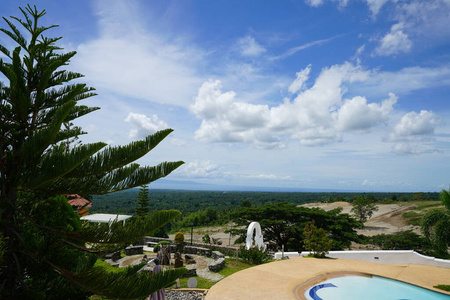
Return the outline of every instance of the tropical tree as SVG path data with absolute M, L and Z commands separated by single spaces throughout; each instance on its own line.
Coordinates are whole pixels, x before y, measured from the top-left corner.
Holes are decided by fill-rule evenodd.
M 47 218 L 56 213 L 49 209 L 55 196 L 69 194 L 104 194 L 144 185 L 167 175 L 180 166 L 182 161 L 164 162 L 156 166 L 140 166 L 134 162 L 157 146 L 172 130 L 163 130 L 126 146 L 108 147 L 105 143 L 75 144 L 68 149 L 64 143 L 84 133 L 78 126 L 63 126 L 99 108 L 81 105 L 82 100 L 95 95 L 94 90 L 82 83 L 71 83 L 84 75 L 64 70 L 76 52 L 64 52 L 55 44 L 62 38 L 44 36 L 54 26 L 40 26 L 39 19 L 45 15 L 45 11 L 29 6 L 20 9 L 24 18 L 3 18 L 8 25 L 7 29 L 0 30 L 18 45 L 10 51 L 7 47 L 0 45 L 3 57 L 0 61 L 0 71 L 7 82 L 0 82 L 0 212 L 1 235 L 5 251 L 0 269 L 0 298 L 23 298 L 34 279 L 31 261 L 49 267 L 68 280 L 85 290 L 112 298 L 135 298 L 144 297 L 170 283 L 187 270 L 179 269 L 152 275 L 142 272 L 136 275 L 137 267 L 132 267 L 122 272 L 110 273 L 101 268 L 92 268 L 92 264 L 81 262 L 73 266 L 65 265 L 58 259 L 58 251 L 70 245 L 74 250 L 92 253 L 99 253 L 120 247 L 150 233 L 179 215 L 178 211 L 173 210 L 157 212 L 141 218 L 132 219 L 123 226 L 117 222 L 82 227 L 72 226 L 68 229 L 69 219 L 60 214 L 55 222 L 47 222 L 41 219 L 42 213 L 35 213 L 37 206 Z M 53 241 L 46 256 L 30 248 L 26 237 L 42 230 Z M 37 239 L 33 243 L 47 242 Z M 84 247 L 87 242 L 91 247 Z
M 378 208 L 374 203 L 375 199 L 372 194 L 367 196 L 360 196 L 355 200 L 354 200 L 352 204 L 353 206 L 351 210 L 351 211 L 355 216 L 360 221 L 364 222 L 369 219 Z
M 422 221 L 421 229 L 427 239 L 429 239 L 438 254 L 443 257 L 449 257 L 448 248 L 450 245 L 450 191 L 442 190 L 440 194 L 440 198 L 445 208 L 444 210 L 440 210 L 436 209 L 430 211 L 425 214 Z
M 285 251 L 302 251 L 304 248 L 304 229 L 307 223 L 314 221 L 316 226 L 324 229 L 333 241 L 332 248 L 334 250 L 344 249 L 350 247 L 352 241 L 358 241 L 356 230 L 362 224 L 347 214 L 342 214 L 340 209 L 327 211 L 317 208 L 310 209 L 304 207 L 300 207 L 295 204 L 286 202 L 279 203 L 272 203 L 259 206 L 245 207 L 241 207 L 236 211 L 231 214 L 231 218 L 237 225 L 244 226 L 248 226 L 252 221 L 256 221 L 260 223 L 265 241 L 269 242 L 269 246 L 280 250 L 284 246 Z M 234 235 L 240 235 L 240 237 L 236 242 L 244 241 L 246 236 L 246 229 L 233 229 L 229 231 Z

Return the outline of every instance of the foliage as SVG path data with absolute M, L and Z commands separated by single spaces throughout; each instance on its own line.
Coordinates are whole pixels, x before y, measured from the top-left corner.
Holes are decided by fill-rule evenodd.
M 211 242 L 211 239 L 209 235 L 210 234 L 205 234 L 202 238 L 203 243 L 208 244 L 212 243 Z
M 186 216 L 181 220 L 177 220 L 173 222 L 173 226 L 178 229 L 183 228 L 194 226 L 201 226 L 212 225 L 216 223 L 219 217 L 219 214 L 217 210 L 212 208 L 205 208 L 207 209 L 200 210 L 196 212 L 191 213 Z
M 50 261 L 54 264 L 71 271 L 78 273 L 87 270 L 93 266 L 97 256 L 80 251 L 73 247 L 62 241 L 60 236 L 45 227 L 56 227 L 67 232 L 74 232 L 81 229 L 81 223 L 78 216 L 74 211 L 64 196 L 56 196 L 49 198 L 44 202 L 36 200 L 33 194 L 21 192 L 19 196 L 18 203 L 22 210 L 29 211 L 29 216 L 33 220 L 40 220 L 40 226 L 35 226 L 32 221 L 25 219 L 21 219 L 18 227 L 22 233 L 22 238 L 27 241 L 23 246 L 23 251 L 18 255 L 19 259 L 26 267 L 27 275 L 24 280 L 27 287 L 22 293 L 22 297 L 33 299 L 84 299 L 91 294 L 77 286 L 72 284 L 60 277 L 46 261 Z M 75 240 L 69 241 L 79 246 L 83 246 L 83 244 Z M 23 252 L 28 253 L 33 253 L 32 256 L 22 255 Z
M 374 203 L 374 197 L 370 195 L 366 196 L 360 196 L 352 203 L 353 207 L 351 211 L 356 217 L 360 221 L 364 222 L 369 219 L 378 208 Z
M 222 242 L 220 238 L 216 238 L 212 237 L 211 239 L 211 243 L 215 245 L 222 245 Z
M 304 244 L 306 249 L 312 252 L 314 257 L 325 257 L 329 250 L 331 249 L 333 241 L 328 237 L 326 233 L 322 228 L 318 228 L 314 225 L 314 221 L 307 223 L 304 230 Z
M 168 241 L 161 241 L 157 243 L 153 248 L 153 252 L 155 252 L 155 253 L 159 251 L 159 246 L 162 245 L 168 245 L 172 244 Z
M 268 251 L 261 248 L 254 246 L 256 247 L 252 247 L 249 249 L 244 248 L 246 247 L 241 247 L 239 250 L 238 257 L 244 262 L 255 265 L 261 264 L 267 262 L 270 258 Z
M 303 251 L 303 234 L 304 228 L 308 222 L 314 221 L 317 226 L 324 229 L 330 236 L 333 241 L 333 250 L 338 250 L 350 247 L 351 242 L 358 239 L 355 229 L 362 224 L 346 214 L 342 214 L 340 210 L 325 211 L 318 208 L 311 209 L 303 207 L 299 207 L 295 204 L 284 202 L 274 204 L 269 204 L 247 208 L 240 208 L 231 214 L 232 219 L 238 226 L 247 226 L 252 221 L 258 221 L 261 225 L 264 238 L 274 250 L 281 249 L 284 244 L 285 251 Z M 241 235 L 241 240 L 245 240 L 246 233 L 246 229 L 232 229 L 231 232 L 236 235 Z
M 149 192 L 148 187 L 147 185 L 143 185 L 140 189 L 137 197 L 138 201 L 137 200 L 138 205 L 135 210 L 137 216 L 143 216 L 149 212 L 148 201 L 149 203 Z
M 362 193 L 310 192 L 254 192 L 230 191 L 226 192 L 220 191 L 200 191 L 178 190 L 159 190 L 151 189 L 149 192 L 151 200 L 149 204 L 149 210 L 159 210 L 170 209 L 174 207 L 181 211 L 183 216 L 208 208 L 215 209 L 219 212 L 219 220 L 222 214 L 239 207 L 244 200 L 250 200 L 252 205 L 258 206 L 265 204 L 285 202 L 285 201 L 296 204 L 303 204 L 309 202 L 329 202 L 344 201 L 351 202 L 358 197 L 367 194 Z M 94 195 L 95 206 L 93 208 L 94 212 L 116 213 L 133 214 L 135 209 L 135 202 L 133 201 L 137 196 L 139 189 L 137 188 L 111 194 L 101 195 Z M 401 201 L 411 201 L 413 193 L 396 193 L 398 201 L 388 200 L 392 203 L 397 203 Z M 377 202 L 381 201 L 387 198 L 391 198 L 392 193 L 374 193 Z M 424 200 L 439 200 L 439 193 L 425 193 Z M 194 226 L 202 226 L 205 224 L 197 224 Z
M 433 287 L 439 289 L 450 292 L 450 285 L 437 285 Z
M 58 203 L 59 195 L 74 194 L 104 194 L 140 186 L 166 176 L 184 162 L 164 162 L 156 166 L 140 166 L 134 162 L 149 152 L 171 133 L 171 129 L 161 131 L 125 146 L 107 147 L 106 143 L 79 144 L 69 142 L 83 133 L 80 128 L 70 125 L 72 121 L 98 109 L 80 104 L 82 100 L 94 96 L 93 89 L 81 83 L 72 84 L 73 80 L 81 78 L 81 74 L 65 70 L 76 52 L 63 52 L 56 44 L 61 38 L 46 37 L 46 32 L 55 26 L 41 27 L 38 23 L 45 13 L 29 6 L 21 10 L 24 19 L 16 18 L 4 19 L 9 28 L 0 30 L 18 45 L 11 51 L 1 44 L 2 59 L 0 63 L 0 72 L 7 82 L 0 82 L 0 194 L 1 228 L 6 247 L 0 279 L 0 297 L 21 298 L 29 296 L 30 290 L 38 299 L 42 294 L 41 276 L 50 280 L 44 295 L 66 291 L 57 281 L 63 282 L 64 287 L 74 284 L 86 291 L 117 298 L 136 298 L 147 295 L 172 281 L 187 270 L 169 271 L 154 276 L 136 275 L 135 268 L 130 268 L 119 274 L 109 273 L 102 269 L 92 268 L 91 252 L 97 252 L 122 246 L 152 232 L 180 214 L 176 211 L 158 212 L 151 217 L 133 218 L 123 226 L 117 222 L 78 228 L 67 209 Z M 50 269 L 63 276 L 56 279 L 50 276 Z M 64 260 L 61 256 L 66 254 L 79 260 L 75 263 L 73 259 Z M 87 241 L 94 246 L 88 249 L 84 246 Z M 25 30 L 24 35 L 18 28 Z M 42 265 L 42 273 L 38 272 Z
M 174 241 L 176 244 L 180 244 L 184 242 L 185 238 L 183 233 L 181 232 L 177 232 L 174 237 Z
M 369 237 L 364 237 L 364 243 L 372 244 L 377 246 L 384 250 L 407 250 L 411 249 L 415 250 L 419 250 L 422 252 L 431 249 L 431 244 L 424 238 L 410 230 L 389 234 L 382 234 L 376 235 Z
M 432 210 L 426 213 L 424 217 L 423 217 L 421 229 L 424 234 L 426 238 L 430 240 L 438 255 L 445 258 L 449 256 L 448 249 L 450 245 L 450 191 L 442 190 L 440 194 L 440 199 L 442 202 L 446 209 L 445 211 L 441 210 Z

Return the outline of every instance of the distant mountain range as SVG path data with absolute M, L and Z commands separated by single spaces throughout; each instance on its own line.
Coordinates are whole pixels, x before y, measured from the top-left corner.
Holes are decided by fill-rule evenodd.
M 190 181 L 180 181 L 174 180 L 160 179 L 156 181 L 151 183 L 150 188 L 155 189 L 165 189 L 186 190 L 209 191 L 244 191 L 267 192 L 333 192 L 346 192 L 350 193 L 355 192 L 363 192 L 356 190 L 349 190 L 327 189 L 298 188 L 276 187 L 247 186 L 220 185 L 212 184 L 207 184 Z

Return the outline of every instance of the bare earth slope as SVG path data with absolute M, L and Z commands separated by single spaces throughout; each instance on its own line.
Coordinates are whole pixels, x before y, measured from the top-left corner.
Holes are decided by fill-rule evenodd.
M 358 234 L 362 234 L 367 236 L 371 236 L 384 233 L 389 234 L 400 231 L 411 230 L 419 234 L 420 232 L 420 227 L 418 226 L 407 225 L 401 215 L 417 206 L 413 204 L 405 206 L 394 204 L 377 204 L 378 209 L 366 223 L 365 221 L 365 228 L 357 230 Z M 307 203 L 300 206 L 311 208 L 314 207 L 318 207 L 327 211 L 341 206 L 343 209 L 342 213 L 352 214 L 350 212 L 352 207 L 350 203 L 346 202 L 336 202 L 332 203 Z

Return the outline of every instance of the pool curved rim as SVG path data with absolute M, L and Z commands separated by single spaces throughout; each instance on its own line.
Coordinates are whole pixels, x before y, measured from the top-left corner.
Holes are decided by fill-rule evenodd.
M 384 276 L 381 276 L 377 274 L 372 274 L 363 272 L 349 271 L 337 271 L 335 272 L 325 273 L 310 279 L 296 287 L 295 292 L 297 299 L 302 300 L 309 300 L 303 295 L 307 290 L 317 284 L 324 281 L 335 278 L 349 276 L 358 276 L 371 278 L 375 276 L 378 277 L 396 281 L 400 282 L 414 286 L 436 293 L 448 296 L 448 294 L 444 293 L 434 290 L 418 285 L 408 282 Z

